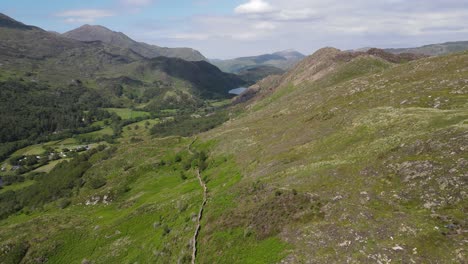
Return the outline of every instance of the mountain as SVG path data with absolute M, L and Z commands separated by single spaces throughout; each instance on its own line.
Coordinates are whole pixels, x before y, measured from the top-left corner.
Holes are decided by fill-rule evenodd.
M 30 30 L 35 28 L 36 27 L 26 25 L 11 18 L 1 13 L 0 14 L 0 27 L 10 28 L 26 30 Z
M 466 255 L 457 253 L 464 249 L 466 194 L 463 190 L 467 188 L 466 178 L 468 133 L 467 82 L 468 52 L 436 57 L 424 58 L 397 64 L 372 54 L 344 52 L 330 47 L 318 51 L 298 64 L 285 75 L 262 81 L 249 89 L 259 92 L 241 105 L 245 111 L 242 115 L 198 137 L 203 142 L 217 142 L 211 150 L 212 155 L 232 156 L 242 177 L 234 187 L 223 189 L 222 185 L 211 184 L 210 207 L 200 240 L 200 250 L 204 252 L 199 261 L 206 264 L 217 260 L 217 251 L 229 262 L 238 262 L 234 252 L 244 252 L 242 245 L 248 243 L 249 248 L 264 249 L 273 259 L 262 263 L 347 263 L 387 262 L 384 260 L 444 263 L 463 263 Z M 213 181 L 219 180 L 214 168 L 210 168 L 204 176 Z M 264 253 L 255 251 L 247 254 L 249 259 L 265 259 Z M 223 247 L 225 243 L 238 246 L 227 249 Z
M 244 70 L 249 67 L 260 66 L 271 66 L 279 68 L 285 70 L 291 67 L 296 63 L 301 60 L 306 56 L 296 51 L 292 50 L 285 50 L 287 51 L 282 51 L 271 54 L 266 54 L 257 56 L 245 57 L 238 58 L 229 60 L 211 60 L 212 63 L 218 67 L 223 71 L 231 73 L 238 73 L 242 70 Z
M 124 91 L 123 96 L 113 101 L 128 104 L 136 94 L 142 95 L 146 89 L 160 89 L 160 94 L 164 95 L 176 90 L 189 94 L 189 99 L 202 96 L 213 97 L 219 97 L 228 96 L 228 90 L 241 86 L 245 82 L 231 74 L 223 73 L 218 69 L 205 61 L 187 61 L 177 58 L 168 58 L 164 57 L 148 58 L 129 48 L 116 45 L 110 45 L 101 41 L 82 42 L 45 31 L 39 28 L 28 26 L 2 15 L 0 22 L 0 32 L 2 36 L 0 43 L 0 57 L 2 61 L 3 74 L 5 77 L 13 74 L 37 81 L 48 82 L 54 86 L 64 86 L 77 79 L 98 90 L 105 94 L 116 84 L 111 81 L 104 81 L 96 82 L 96 80 L 112 80 L 126 77 L 141 81 L 138 85 L 122 84 Z M 108 41 L 123 42 L 127 40 L 123 34 L 118 34 L 119 38 L 115 38 L 113 33 Z M 154 83 L 162 84 L 156 87 Z
M 190 61 L 201 61 L 207 59 L 199 52 L 190 48 L 166 48 L 135 41 L 124 34 L 120 32 L 115 32 L 102 26 L 85 25 L 65 33 L 62 35 L 68 38 L 86 42 L 95 41 L 100 41 L 110 45 L 116 46 L 121 48 L 130 49 L 147 58 L 153 58 L 161 56 L 179 58 Z
M 384 49 L 387 51 L 395 54 L 406 53 L 410 53 L 421 54 L 431 56 L 436 56 L 459 52 L 468 50 L 468 41 L 459 41 L 457 42 L 448 42 L 439 44 L 435 44 L 427 45 L 419 47 L 411 48 L 388 49 Z
M 258 92 L 254 97 L 227 110 L 225 123 L 201 134 L 181 136 L 178 131 L 207 121 L 218 114 L 193 117 L 190 121 L 174 118 L 154 127 L 160 129 L 173 127 L 172 136 L 156 137 L 142 124 L 125 126 L 123 136 L 111 147 L 102 146 L 62 163 L 46 175 L 32 174 L 22 183 L 0 193 L 0 247 L 0 258 L 7 263 L 63 262 L 82 263 L 190 263 L 195 252 L 196 263 L 374 263 L 404 262 L 425 263 L 461 263 L 465 262 L 466 218 L 466 146 L 468 142 L 466 81 L 468 77 L 468 52 L 398 62 L 382 51 L 367 53 L 344 52 L 334 48 L 324 48 L 306 58 L 282 76 L 270 76 L 253 86 Z M 129 79 L 120 79 L 126 83 L 135 83 Z
M 282 75 L 271 75 L 258 82 L 233 101 L 238 103 L 225 108 L 226 101 L 203 101 L 207 111 L 186 111 L 167 116 L 156 116 L 129 109 L 109 109 L 101 86 L 109 85 L 115 94 L 128 93 L 158 98 L 187 96 L 219 89 L 214 83 L 208 90 L 200 89 L 217 80 L 238 81 L 235 75 L 225 74 L 207 62 L 187 62 L 181 59 L 162 57 L 148 59 L 134 52 L 99 42 L 85 43 L 49 35 L 40 29 L 0 28 L 3 49 L 0 53 L 0 130 L 11 136 L 28 132 L 30 122 L 37 122 L 41 129 L 52 127 L 49 140 L 22 147 L 3 164 L 0 173 L 0 263 L 388 263 L 466 263 L 468 148 L 468 51 L 433 57 L 411 54 L 392 54 L 376 48 L 353 53 L 328 46 L 303 59 Z M 99 129 L 110 122 L 118 133 L 108 141 L 82 141 L 84 134 L 71 134 L 64 138 L 57 138 L 66 123 L 77 126 L 86 120 Z M 86 136 L 100 135 L 106 131 L 94 130 Z M 57 55 L 50 52 L 46 44 L 58 49 Z M 28 44 L 36 39 L 37 48 Z M 142 105 L 160 103 L 159 99 Z M 132 119 L 139 113 L 143 119 Z M 17 124 L 5 126 L 12 120 Z
M 279 68 L 273 66 L 265 65 L 261 65 L 257 66 L 248 66 L 239 70 L 237 74 L 239 77 L 245 81 L 247 85 L 252 85 L 268 76 L 273 75 L 281 75 L 286 72 L 285 71 Z

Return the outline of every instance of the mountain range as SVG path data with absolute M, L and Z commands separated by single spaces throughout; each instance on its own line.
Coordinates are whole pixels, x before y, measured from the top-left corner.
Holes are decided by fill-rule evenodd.
M 63 36 L 68 38 L 86 42 L 99 41 L 114 46 L 131 50 L 145 57 L 150 58 L 161 57 L 159 56 L 180 58 L 189 61 L 198 61 L 207 60 L 201 53 L 190 48 L 166 48 L 135 41 L 124 34 L 120 32 L 116 32 L 102 26 L 84 25 L 76 29 L 64 33 Z
M 87 39 L 99 38 L 104 41 L 80 41 L 53 33 L 48 32 L 36 27 L 26 25 L 4 15 L 0 15 L 0 33 L 2 37 L 0 44 L 1 74 L 0 78 L 8 78 L 14 76 L 39 82 L 45 82 L 55 87 L 68 85 L 74 80 L 79 80 L 85 85 L 111 97 L 113 102 L 117 105 L 131 105 L 136 98 L 139 102 L 146 90 L 157 90 L 158 98 L 180 104 L 186 103 L 190 104 L 201 98 L 226 97 L 229 90 L 243 85 L 245 82 L 233 74 L 224 73 L 199 56 L 200 61 L 188 61 L 180 58 L 162 57 L 149 58 L 144 56 L 150 53 L 156 56 L 156 52 L 168 50 L 135 42 L 121 34 L 99 27 L 84 27 L 84 29 L 97 29 L 98 34 L 94 34 Z M 123 78 L 135 80 L 134 85 L 119 84 L 124 91 L 122 95 L 116 96 L 110 92 L 115 85 L 115 81 Z M 76 32 L 68 32 L 67 36 L 77 36 Z M 190 54 L 200 54 L 191 50 Z M 83 33 L 83 30 L 77 31 Z
M 210 60 L 213 64 L 220 68 L 222 71 L 232 73 L 237 73 L 260 66 L 267 66 L 274 67 L 278 68 L 282 70 L 286 70 L 292 67 L 296 63 L 306 57 L 304 55 L 294 50 L 286 50 L 284 51 L 277 52 L 270 54 L 265 54 L 257 56 L 243 57 L 233 59 L 225 60 L 218 60 L 216 59 Z
M 431 44 L 418 47 L 408 48 L 395 48 L 383 49 L 387 52 L 395 54 L 408 53 L 418 54 L 422 55 L 431 56 L 435 56 L 444 55 L 452 53 L 464 51 L 468 50 L 468 41 L 458 41 L 454 42 L 448 42 L 437 44 Z M 368 47 L 364 48 L 357 49 L 354 51 L 366 51 L 372 48 Z

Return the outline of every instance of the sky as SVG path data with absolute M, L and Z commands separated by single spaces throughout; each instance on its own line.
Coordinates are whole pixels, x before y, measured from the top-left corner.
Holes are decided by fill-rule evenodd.
M 136 40 L 167 47 L 190 47 L 201 51 L 206 57 L 222 59 L 262 54 L 289 49 L 295 49 L 307 55 L 325 46 L 330 46 L 345 50 L 366 47 L 392 48 L 417 46 L 450 41 L 468 40 L 468 0 L 281 0 L 0 0 L 0 12 L 27 24 L 62 33 L 85 24 L 101 25 L 113 30 L 122 32 Z

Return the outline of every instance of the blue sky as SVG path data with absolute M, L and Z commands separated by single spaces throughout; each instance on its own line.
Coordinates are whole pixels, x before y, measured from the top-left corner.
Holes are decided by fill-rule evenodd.
M 449 41 L 468 40 L 468 0 L 326 0 L 171 0 L 12 0 L 0 0 L 0 11 L 22 22 L 62 33 L 85 24 L 96 24 L 105 26 L 113 30 L 123 32 L 136 40 L 163 46 L 175 47 L 185 46 L 197 49 L 210 58 L 226 58 L 267 53 L 291 48 L 309 54 L 324 46 L 331 46 L 343 49 L 350 49 L 373 46 L 378 47 L 405 47 Z

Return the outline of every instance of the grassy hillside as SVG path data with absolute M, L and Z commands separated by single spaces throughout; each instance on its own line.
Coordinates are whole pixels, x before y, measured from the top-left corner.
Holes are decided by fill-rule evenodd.
M 293 263 L 343 263 L 351 260 L 357 262 L 413 261 L 417 263 L 462 263 L 467 254 L 464 243 L 466 228 L 466 185 L 468 130 L 467 79 L 468 53 L 419 60 L 401 65 L 392 65 L 372 56 L 354 58 L 348 62 L 328 63 L 346 54 L 336 50 L 324 49 L 307 59 L 284 77 L 272 95 L 250 102 L 248 113 L 202 136 L 207 140 L 219 142 L 212 153 L 234 155 L 244 177 L 237 187 L 233 206 L 225 213 L 207 220 L 206 232 L 202 233 L 202 239 L 208 248 L 216 244 L 217 236 L 226 230 L 251 232 L 259 239 L 275 237 L 292 246 L 292 250 L 287 251 L 285 261 Z M 293 201 L 295 195 L 306 195 L 308 202 L 297 211 L 297 201 Z M 235 243 L 235 239 L 224 238 L 224 244 Z M 261 223 L 257 224 L 256 212 L 261 212 Z M 203 260 L 210 260 L 212 255 L 202 255 Z M 212 207 L 217 202 L 213 196 Z
M 404 53 L 409 53 L 422 54 L 432 56 L 444 55 L 468 50 L 468 41 L 459 41 L 457 42 L 451 42 L 436 44 L 427 45 L 419 47 L 412 48 L 390 49 L 386 49 L 386 51 L 397 54 Z
M 248 68 L 254 68 L 260 66 L 266 66 L 275 67 L 284 70 L 289 69 L 306 56 L 300 53 L 293 50 L 287 50 L 285 51 L 278 52 L 271 54 L 266 54 L 257 56 L 245 57 L 238 58 L 227 60 L 212 60 L 211 62 L 225 72 L 232 73 L 238 73 Z
M 392 262 L 437 263 L 462 263 L 466 258 L 466 193 L 468 129 L 468 52 L 396 64 L 376 55 L 347 53 L 328 47 L 307 58 L 283 76 L 266 79 L 253 88 L 257 90 L 252 99 L 225 111 L 221 117 L 228 121 L 213 130 L 191 137 L 154 137 L 149 134 L 179 134 L 180 123 L 188 130 L 201 131 L 194 121 L 211 123 L 217 117 L 210 113 L 174 121 L 164 120 L 153 127 L 133 124 L 122 128 L 122 137 L 113 145 L 86 152 L 51 171 L 47 176 L 31 174 L 28 182 L 0 194 L 0 208 L 5 208 L 0 223 L 0 263 L 136 263 L 191 263 L 192 242 L 203 197 L 201 182 L 207 186 L 207 199 L 197 240 L 196 263 L 388 263 Z M 44 193 L 36 186 L 59 186 Z M 41 199 L 29 200 L 25 194 L 32 193 Z M 78 171 L 67 169 L 78 162 Z
M 243 69 L 239 70 L 238 75 L 239 77 L 245 81 L 247 85 L 252 85 L 265 78 L 272 75 L 281 75 L 285 73 L 285 71 L 279 68 L 272 66 L 264 65 L 266 66 L 251 66 L 253 67 L 248 66 Z

